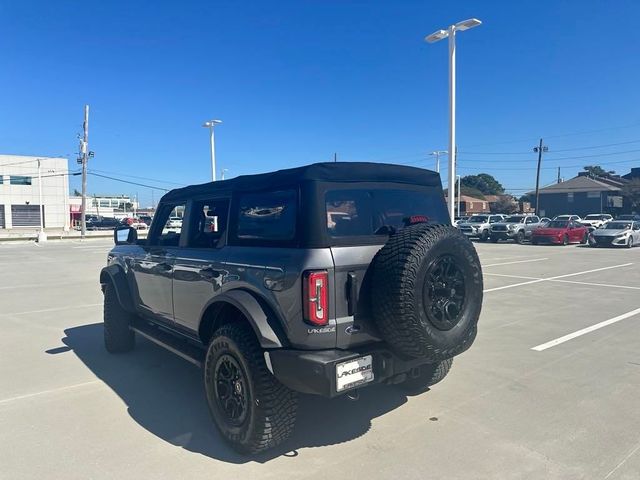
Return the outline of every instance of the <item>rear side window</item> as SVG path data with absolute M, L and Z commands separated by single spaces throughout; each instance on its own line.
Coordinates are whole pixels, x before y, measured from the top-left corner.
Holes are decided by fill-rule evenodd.
M 448 216 L 442 196 L 421 190 L 380 189 L 328 190 L 325 197 L 327 224 L 327 231 L 331 237 L 343 237 L 385 235 L 389 234 L 389 227 L 401 228 L 405 225 L 404 220 L 412 216 L 426 216 L 430 223 L 448 223 Z
M 241 240 L 289 241 L 294 239 L 296 234 L 297 200 L 297 194 L 295 190 L 283 190 L 280 191 L 242 194 L 239 199 L 236 237 Z

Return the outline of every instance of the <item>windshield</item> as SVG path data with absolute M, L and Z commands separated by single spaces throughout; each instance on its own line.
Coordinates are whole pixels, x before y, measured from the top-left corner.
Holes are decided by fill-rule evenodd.
M 404 227 L 408 217 L 424 217 L 431 223 L 449 224 L 449 219 L 446 207 L 438 190 L 429 188 L 409 189 L 392 189 L 379 187 L 367 189 L 331 190 L 327 192 L 325 197 L 328 233 L 332 237 L 344 237 L 382 235 L 387 235 L 395 229 Z
M 606 229 L 615 230 L 622 230 L 630 228 L 631 224 L 630 222 L 611 222 L 607 224 L 606 224 L 604 228 Z
M 566 228 L 568 225 L 568 220 L 555 220 L 548 222 L 548 223 L 546 227 L 549 228 Z
M 505 219 L 504 222 L 509 223 L 519 223 L 523 221 L 524 217 L 520 216 L 510 216 Z
M 602 215 L 592 214 L 594 215 L 587 215 L 585 218 L 585 220 L 603 220 L 605 217 Z
M 486 216 L 474 216 L 468 219 L 468 223 L 485 223 L 488 221 L 488 217 Z

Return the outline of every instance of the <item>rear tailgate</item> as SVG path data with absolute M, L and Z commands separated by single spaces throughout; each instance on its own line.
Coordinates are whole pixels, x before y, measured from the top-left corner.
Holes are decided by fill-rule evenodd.
M 337 343 L 337 348 L 350 348 L 361 344 L 381 340 L 374 324 L 370 309 L 370 289 L 371 278 L 370 265 L 373 258 L 382 245 L 373 245 L 361 246 L 346 246 L 330 247 L 335 267 L 334 272 L 336 325 Z

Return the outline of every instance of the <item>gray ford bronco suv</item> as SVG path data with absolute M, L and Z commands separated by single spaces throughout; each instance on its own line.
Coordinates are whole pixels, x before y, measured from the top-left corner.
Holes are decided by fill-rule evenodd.
M 223 437 L 237 450 L 250 454 L 279 445 L 294 431 L 298 392 L 333 397 L 344 394 L 355 396 L 356 389 L 377 383 L 396 384 L 418 392 L 440 381 L 449 372 L 453 357 L 467 350 L 475 339 L 482 301 L 483 281 L 479 259 L 471 242 L 450 224 L 438 173 L 405 166 L 365 163 L 321 163 L 297 168 L 186 187 L 170 191 L 161 199 L 146 240 L 138 240 L 136 230 L 125 225 L 114 230 L 115 246 L 108 255 L 108 265 L 101 271 L 100 281 L 104 295 L 104 343 L 110 353 L 132 351 L 137 334 L 202 367 L 205 394 L 211 414 Z

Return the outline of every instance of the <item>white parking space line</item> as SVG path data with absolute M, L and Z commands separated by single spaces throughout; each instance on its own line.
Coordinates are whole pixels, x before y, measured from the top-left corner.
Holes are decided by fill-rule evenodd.
M 32 314 L 37 313 L 45 313 L 50 312 L 70 310 L 82 308 L 88 308 L 92 307 L 103 306 L 103 303 L 97 303 L 95 304 L 75 305 L 63 307 L 44 309 L 19 312 L 0 313 L 0 316 L 4 316 L 9 315 L 9 316 L 20 315 Z
M 483 267 L 491 267 L 495 266 L 508 265 L 524 263 L 543 261 L 548 260 L 548 258 L 538 258 L 534 259 L 520 260 L 515 261 L 483 265 Z
M 573 339 L 604 327 L 636 315 L 640 313 L 640 308 L 639 308 L 613 318 L 604 321 L 558 338 L 537 346 L 530 348 L 533 350 L 539 352 L 566 342 Z
M 587 282 L 583 282 L 567 280 L 552 280 L 554 282 L 583 285 L 592 286 L 603 287 L 616 288 L 636 290 L 640 290 L 640 287 L 612 284 L 607 284 Z
M 546 279 L 537 277 L 533 277 L 516 275 L 500 274 L 483 272 L 483 276 L 491 276 L 509 278 L 528 280 L 544 280 L 552 282 L 572 284 L 581 285 L 601 287 L 614 288 L 637 290 L 640 290 L 640 287 L 634 286 L 623 285 L 586 282 L 568 280 L 556 279 Z
M 86 386 L 101 383 L 101 380 L 94 380 L 90 381 L 81 383 L 58 388 L 23 395 L 2 399 L 0 399 L 0 405 L 16 401 L 30 398 L 48 394 L 55 393 Z
M 520 279 L 533 280 L 542 280 L 542 278 L 536 277 L 524 276 L 518 275 L 502 274 L 483 272 L 484 277 L 485 276 L 492 276 L 508 278 Z
M 634 264 L 632 262 L 630 263 L 622 264 L 579 272 L 551 277 L 547 278 L 535 279 L 529 281 L 498 287 L 483 290 L 485 293 L 513 288 L 526 285 L 565 278 L 579 275 L 612 269 L 626 267 Z

